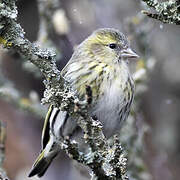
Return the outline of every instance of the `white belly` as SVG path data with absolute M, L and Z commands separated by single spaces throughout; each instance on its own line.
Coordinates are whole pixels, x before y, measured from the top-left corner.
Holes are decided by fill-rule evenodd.
M 92 115 L 95 115 L 99 121 L 103 124 L 103 130 L 106 137 L 109 137 L 116 133 L 120 130 L 122 123 L 127 117 L 129 113 L 129 111 L 125 109 L 128 103 L 128 102 L 125 97 L 125 95 L 122 89 L 121 88 L 117 88 L 117 84 L 115 82 L 109 89 L 108 87 L 102 98 L 99 100 L 94 108 L 92 108 Z

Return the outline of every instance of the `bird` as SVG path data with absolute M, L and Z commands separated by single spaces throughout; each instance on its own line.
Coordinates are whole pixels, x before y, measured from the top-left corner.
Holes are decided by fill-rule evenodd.
M 131 48 L 127 37 L 123 33 L 116 29 L 110 28 L 100 28 L 95 31 L 81 43 L 76 48 L 72 56 L 67 64 L 60 73 L 71 86 L 78 98 L 81 100 L 85 99 L 86 91 L 86 86 L 90 86 L 92 93 L 92 99 L 91 106 L 88 110 L 91 117 L 95 118 L 101 122 L 103 126 L 103 132 L 107 139 L 119 132 L 123 122 L 127 119 L 134 98 L 135 86 L 132 76 L 129 70 L 128 63 L 130 59 L 138 58 L 139 57 Z M 36 176 L 42 177 L 45 173 L 52 161 L 58 154 L 61 150 L 58 144 L 60 140 L 66 136 L 72 138 L 78 135 L 81 130 L 71 115 L 67 111 L 63 111 L 51 104 L 46 116 L 43 128 L 41 142 L 42 149 L 40 154 L 33 165 L 28 177 Z

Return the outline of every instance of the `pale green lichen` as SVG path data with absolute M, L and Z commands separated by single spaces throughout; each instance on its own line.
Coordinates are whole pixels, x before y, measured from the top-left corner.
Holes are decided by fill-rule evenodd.
M 180 1 L 178 0 L 171 0 L 163 2 L 159 2 L 156 0 L 141 0 L 143 1 L 150 7 L 154 8 L 157 13 L 151 13 L 148 11 L 141 11 L 149 17 L 162 21 L 164 23 L 166 23 L 180 25 Z
M 6 28 L 7 23 L 6 19 L 8 18 L 9 20 L 14 19 L 14 21 L 17 17 L 17 8 L 15 4 L 15 1 L 7 0 L 8 1 L 2 0 L 0 3 L 0 33 L 2 32 L 3 28 Z

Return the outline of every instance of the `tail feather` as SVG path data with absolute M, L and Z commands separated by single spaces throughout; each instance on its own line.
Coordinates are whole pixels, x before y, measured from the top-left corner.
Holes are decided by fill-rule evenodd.
M 52 161 L 56 155 L 56 154 L 52 157 L 53 156 L 49 157 L 44 157 L 44 150 L 38 157 L 33 166 L 28 176 L 29 177 L 31 177 L 37 175 L 38 177 L 42 177 L 45 173 Z
M 47 170 L 52 161 L 52 159 L 50 162 L 45 165 L 47 166 L 44 166 L 42 171 L 40 171 L 40 173 L 36 175 L 39 177 L 39 178 L 43 176 Z

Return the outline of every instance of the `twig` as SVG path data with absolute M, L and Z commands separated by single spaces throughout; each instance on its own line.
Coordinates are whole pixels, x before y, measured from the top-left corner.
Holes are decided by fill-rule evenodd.
M 156 0 L 141 0 L 143 1 L 150 7 L 151 7 L 156 10 L 157 13 L 152 13 L 147 11 L 143 11 L 141 12 L 145 14 L 149 17 L 162 21 L 164 23 L 166 23 L 180 25 L 180 1 L 178 0 L 169 0 L 165 2 L 161 2 L 161 3 Z

